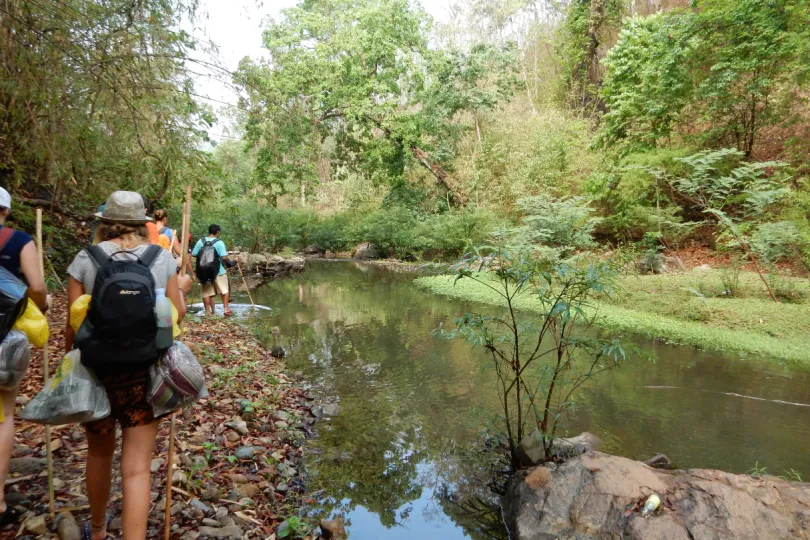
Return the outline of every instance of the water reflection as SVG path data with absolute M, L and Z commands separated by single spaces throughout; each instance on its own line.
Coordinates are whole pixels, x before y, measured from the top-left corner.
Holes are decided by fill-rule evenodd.
M 327 507 L 346 516 L 352 538 L 491 538 L 499 536 L 497 508 L 490 508 L 491 493 L 485 485 L 498 465 L 495 454 L 470 451 L 481 443 L 481 428 L 497 411 L 493 384 L 482 368 L 488 364 L 464 343 L 443 341 L 430 332 L 472 307 L 463 303 L 427 294 L 410 284 L 413 276 L 393 274 L 353 263 L 321 263 L 300 278 L 275 282 L 255 293 L 257 302 L 271 306 L 274 311 L 257 315 L 269 342 L 289 348 L 288 364 L 340 402 L 340 413 L 317 426 L 321 437 L 308 443 L 307 469 L 312 475 L 312 489 L 324 489 Z M 809 474 L 810 456 L 794 443 L 810 435 L 807 408 L 718 394 L 725 392 L 810 404 L 810 381 L 806 374 L 791 374 L 770 362 L 747 360 L 643 342 L 659 359 L 655 364 L 633 363 L 600 379 L 580 394 L 577 410 L 568 423 L 570 433 L 589 430 L 606 440 L 609 451 L 637 459 L 663 451 L 681 467 L 715 467 L 742 473 L 758 461 L 775 474 L 791 468 Z M 268 327 L 278 325 L 281 329 L 280 343 L 274 343 Z M 644 388 L 669 385 L 680 389 Z

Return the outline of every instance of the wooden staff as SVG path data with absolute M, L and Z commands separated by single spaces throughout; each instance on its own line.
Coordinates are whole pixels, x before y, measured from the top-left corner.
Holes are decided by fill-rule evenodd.
M 45 432 L 46 453 L 47 473 L 47 478 L 49 502 L 49 513 L 51 518 L 55 516 L 54 495 L 53 468 L 53 459 L 51 445 L 51 426 L 45 425 Z M 45 273 L 44 258 L 44 253 L 42 237 L 42 208 L 36 208 L 36 238 L 37 248 L 41 272 L 44 280 Z M 47 340 L 43 348 L 43 368 L 44 384 L 47 384 L 49 377 L 49 345 Z
M 172 487 L 174 463 L 176 427 L 176 412 L 173 412 L 171 418 L 169 441 L 168 466 L 167 470 L 166 497 L 164 533 L 164 539 L 169 540 L 171 532 L 171 511 Z M 188 254 L 188 234 L 190 227 L 191 193 L 192 193 L 191 186 L 187 186 L 185 201 L 183 208 L 183 218 L 181 230 L 182 237 L 181 242 L 181 272 L 185 273 Z
M 238 261 L 236 261 L 237 267 L 246 290 L 249 296 L 251 302 L 254 309 L 255 311 L 256 305 L 253 299 L 248 285 L 245 278 L 242 272 L 241 267 Z

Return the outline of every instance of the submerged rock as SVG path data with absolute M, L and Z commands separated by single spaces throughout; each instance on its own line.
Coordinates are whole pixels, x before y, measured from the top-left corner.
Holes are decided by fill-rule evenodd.
M 772 477 L 757 478 L 711 470 L 694 470 L 677 473 L 656 470 L 640 462 L 592 451 L 555 467 L 541 467 L 519 472 L 508 482 L 504 516 L 514 539 L 521 540 L 543 540 L 555 538 L 575 538 L 579 540 L 623 539 L 628 540 L 678 540 L 784 539 L 805 537 L 805 525 L 810 519 L 810 484 L 788 482 Z M 657 494 L 663 502 L 661 508 L 647 520 L 640 516 L 641 506 L 650 494 Z
M 331 520 L 322 519 L 319 524 L 321 531 L 321 536 L 326 540 L 342 540 L 347 538 L 347 535 L 343 519 L 339 518 L 336 518 Z
M 668 457 L 664 454 L 657 454 L 643 462 L 647 465 L 653 468 L 661 469 L 666 470 L 672 470 L 677 468 Z

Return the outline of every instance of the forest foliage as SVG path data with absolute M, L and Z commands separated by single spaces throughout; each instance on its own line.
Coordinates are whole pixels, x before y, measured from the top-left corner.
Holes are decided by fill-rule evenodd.
M 330 250 L 349 250 L 356 241 L 375 241 L 388 254 L 408 258 L 452 256 L 493 233 L 555 260 L 584 250 L 628 243 L 656 251 L 695 244 L 736 252 L 768 268 L 785 259 L 810 262 L 810 200 L 809 7 L 807 0 L 663 0 L 659 2 L 583 0 L 561 3 L 544 0 L 468 0 L 455 3 L 444 21 L 433 21 L 416 0 L 304 0 L 267 21 L 263 36 L 266 58 L 244 58 L 233 73 L 208 60 L 212 50 L 184 28 L 201 13 L 195 0 L 89 1 L 1 0 L 0 7 L 3 77 L 0 83 L 0 182 L 29 204 L 49 204 L 55 215 L 80 221 L 113 189 L 137 189 L 171 207 L 190 183 L 207 219 L 217 219 L 249 248 L 274 251 L 317 243 Z M 216 111 L 196 98 L 194 70 L 206 62 L 240 90 L 238 106 Z M 767 184 L 775 197 L 761 200 L 753 221 L 744 215 L 753 185 Z M 736 180 L 719 206 L 695 199 L 694 194 Z M 541 222 L 547 212 L 571 226 L 565 235 Z M 208 133 L 218 122 L 236 137 L 211 141 Z

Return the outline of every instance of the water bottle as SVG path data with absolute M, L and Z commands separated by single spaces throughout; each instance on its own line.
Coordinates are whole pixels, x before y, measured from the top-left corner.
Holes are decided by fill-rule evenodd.
M 155 308 L 158 331 L 157 330 L 156 345 L 158 350 L 164 350 L 169 348 L 173 343 L 173 331 L 171 303 L 165 294 L 165 289 L 156 289 L 156 299 Z
M 649 515 L 657 510 L 660 504 L 660 498 L 656 494 L 652 494 L 646 501 L 643 508 L 641 513 L 642 517 L 648 517 Z

